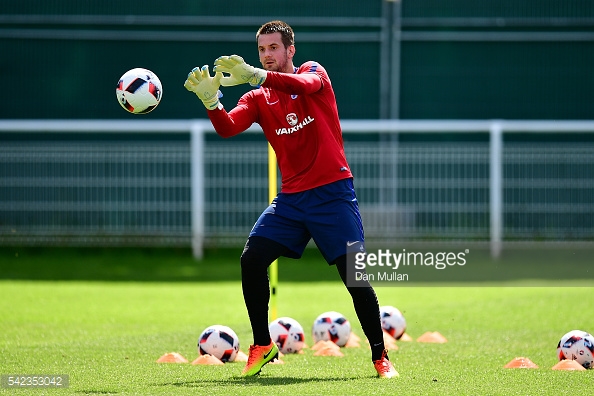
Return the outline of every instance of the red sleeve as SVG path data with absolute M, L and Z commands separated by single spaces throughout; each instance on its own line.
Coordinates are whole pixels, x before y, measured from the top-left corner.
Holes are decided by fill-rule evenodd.
M 223 109 L 208 110 L 207 113 L 217 134 L 224 138 L 228 138 L 236 135 L 248 129 L 256 120 L 256 114 L 251 110 L 245 95 L 240 100 L 235 108 L 228 112 L 223 108 Z
M 265 82 L 262 85 L 266 87 L 274 89 L 290 94 L 301 94 L 301 95 L 314 93 L 318 91 L 322 88 L 322 80 L 317 74 L 313 73 L 292 74 L 275 72 L 268 72 Z
M 258 113 L 257 106 L 253 93 L 254 91 L 250 91 L 241 97 L 236 107 L 228 112 L 224 109 L 208 110 L 207 112 L 216 132 L 222 137 L 226 138 L 234 136 L 244 131 L 254 123 L 258 123 Z M 300 73 L 293 74 L 274 72 L 269 72 L 263 86 L 290 94 L 304 95 L 318 92 L 324 85 L 322 82 L 325 77 L 328 82 L 324 69 L 317 64 L 312 68 L 313 62 L 307 62 L 301 66 Z

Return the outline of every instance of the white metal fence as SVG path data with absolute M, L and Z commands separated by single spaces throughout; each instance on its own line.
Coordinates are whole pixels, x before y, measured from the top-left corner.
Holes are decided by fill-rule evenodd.
M 0 124 L 0 244 L 149 245 L 192 246 L 197 257 L 201 255 L 203 247 L 243 243 L 254 221 L 268 203 L 267 146 L 258 128 L 252 128 L 245 136 L 224 140 L 215 136 L 208 120 L 134 121 L 109 120 L 35 121 L 3 120 Z M 507 242 L 593 242 L 594 235 L 594 122 L 496 121 L 412 121 L 351 120 L 343 122 L 346 154 L 353 170 L 368 242 L 393 245 L 414 242 L 440 242 L 463 241 L 489 244 L 495 256 Z

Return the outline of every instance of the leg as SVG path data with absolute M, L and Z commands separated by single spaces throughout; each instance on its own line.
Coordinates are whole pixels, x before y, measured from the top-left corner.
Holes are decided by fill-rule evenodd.
M 293 206 L 291 200 L 300 198 L 298 193 L 289 197 L 282 194 L 275 198 L 272 203 L 261 215 L 253 227 L 241 257 L 242 286 L 244 299 L 252 328 L 254 344 L 250 346 L 246 365 L 242 372 L 243 376 L 255 376 L 261 371 L 262 367 L 277 357 L 279 352 L 277 344 L 271 340 L 268 324 L 268 312 L 270 296 L 270 286 L 267 269 L 274 260 L 281 256 L 286 256 L 296 258 L 300 257 L 310 237 L 299 219 L 300 213 Z
M 369 283 L 367 287 L 349 287 L 347 284 L 347 256 L 343 255 L 334 261 L 343 282 L 351 295 L 356 312 L 364 332 L 370 343 L 372 354 L 372 361 L 377 372 L 380 378 L 393 378 L 399 375 L 389 360 L 387 352 L 384 345 L 383 336 L 383 332 L 381 325 L 378 300 L 372 287 Z
M 383 338 L 383 331 L 381 326 L 379 306 L 375 292 L 371 285 L 367 287 L 347 287 L 347 256 L 344 255 L 335 260 L 336 267 L 344 284 L 352 297 L 354 308 L 366 337 L 370 343 L 373 361 L 381 359 L 382 354 L 385 348 Z
M 270 295 L 270 290 L 267 269 L 272 262 L 281 255 L 287 248 L 281 244 L 264 237 L 252 236 L 248 239 L 241 257 L 242 288 L 245 302 L 253 332 L 254 344 L 250 346 L 248 360 L 242 372 L 243 376 L 253 376 L 259 373 L 264 365 L 278 357 L 278 347 L 271 339 L 268 326 L 268 306 Z
M 288 248 L 276 242 L 264 237 L 253 236 L 248 239 L 241 257 L 241 269 L 242 287 L 244 299 L 250 320 L 255 345 L 265 346 L 270 344 L 270 335 L 268 325 L 268 307 L 270 296 L 270 289 L 267 269 L 273 261 L 282 255 Z

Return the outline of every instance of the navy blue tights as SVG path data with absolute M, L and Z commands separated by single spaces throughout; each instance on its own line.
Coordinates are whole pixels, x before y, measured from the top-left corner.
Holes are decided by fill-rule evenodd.
M 274 260 L 288 253 L 288 249 L 283 245 L 264 237 L 249 237 L 241 256 L 242 291 L 253 333 L 254 344 L 264 346 L 270 343 L 270 335 L 268 325 L 268 310 L 270 295 L 270 287 L 267 269 Z M 383 334 L 380 323 L 379 306 L 376 295 L 372 287 L 348 287 L 346 283 L 346 270 L 347 262 L 346 255 L 338 258 L 334 262 L 341 278 L 352 298 L 355 311 L 357 315 L 363 330 L 372 347 L 372 360 L 377 360 L 381 358 L 381 354 L 384 349 Z

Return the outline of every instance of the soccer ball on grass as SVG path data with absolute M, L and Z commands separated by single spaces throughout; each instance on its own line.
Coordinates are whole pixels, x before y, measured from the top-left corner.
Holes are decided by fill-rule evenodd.
M 574 360 L 587 369 L 594 367 L 594 336 L 593 336 L 587 332 L 579 330 L 573 330 L 563 335 L 558 344 L 557 349 L 557 355 L 560 360 L 568 359 L 569 360 Z
M 315 319 L 312 330 L 314 342 L 325 341 L 331 341 L 341 347 L 345 346 L 351 334 L 351 326 L 349 321 L 340 313 L 334 311 L 330 311 L 321 314 Z
M 145 114 L 154 110 L 160 102 L 163 90 L 162 85 L 158 77 L 152 71 L 142 68 L 135 68 L 126 72 L 119 80 L 116 89 L 116 96 L 120 105 L 127 111 L 134 114 Z
M 304 332 L 303 328 L 296 320 L 289 317 L 281 317 L 270 323 L 269 327 L 271 338 L 277 345 L 282 353 L 286 354 L 299 352 L 304 347 Z
M 201 356 L 208 354 L 214 356 L 224 362 L 230 362 L 234 361 L 239 350 L 239 339 L 235 332 L 229 327 L 221 325 L 213 325 L 206 328 L 200 335 L 198 341 L 198 351 Z
M 406 321 L 401 311 L 396 308 L 392 306 L 381 306 L 380 309 L 380 313 L 381 323 L 382 329 L 392 336 L 396 340 L 400 339 L 404 333 L 406 329 Z

